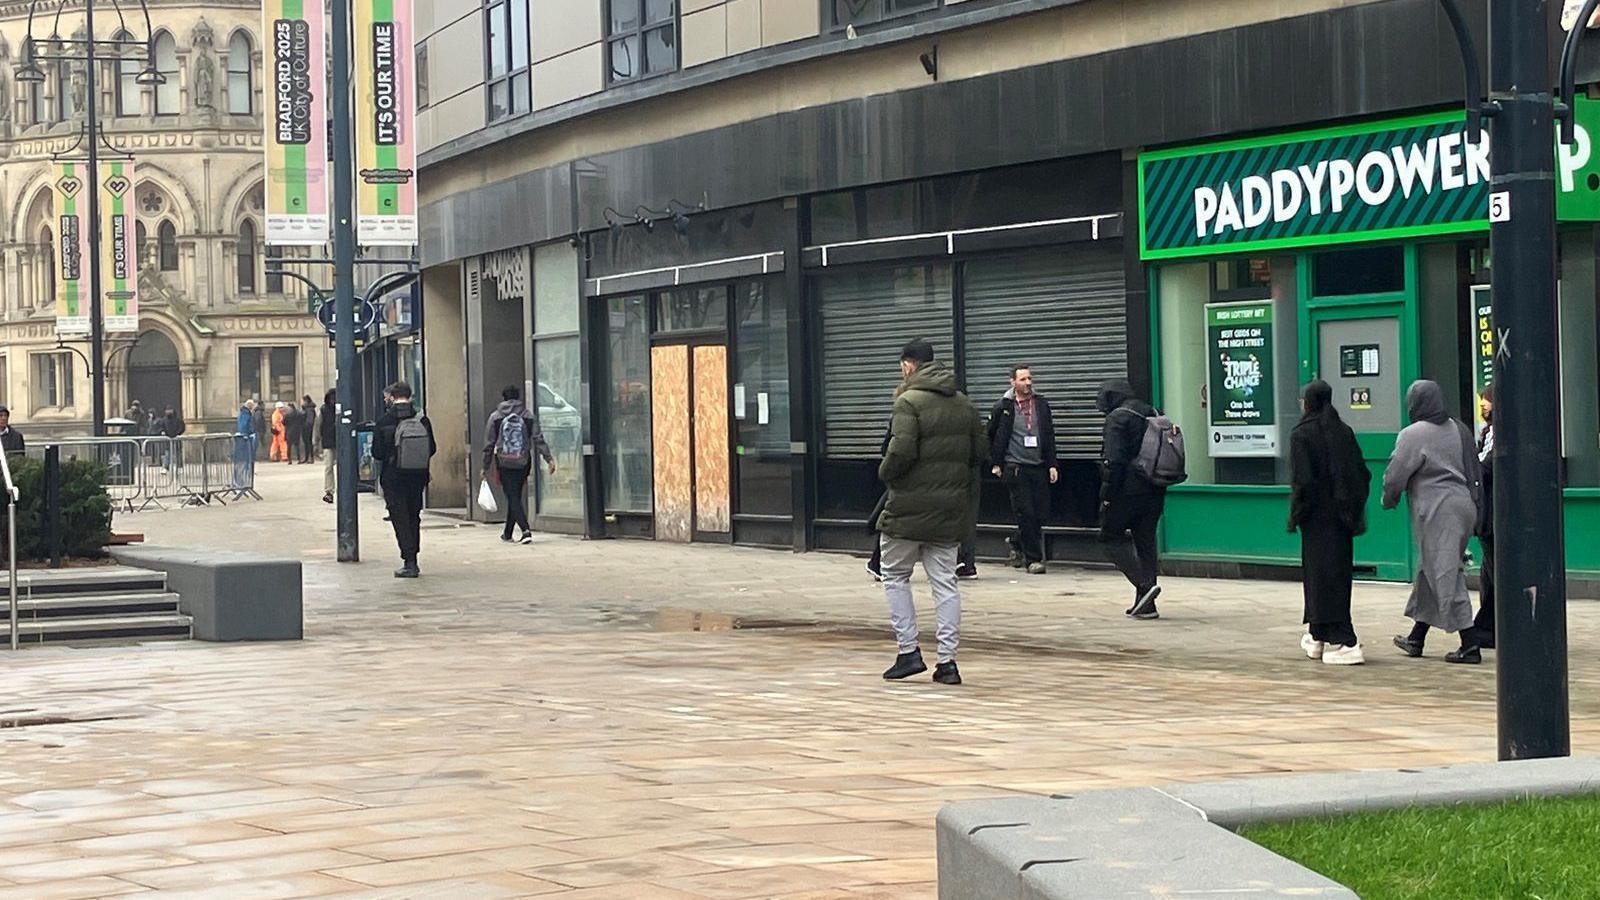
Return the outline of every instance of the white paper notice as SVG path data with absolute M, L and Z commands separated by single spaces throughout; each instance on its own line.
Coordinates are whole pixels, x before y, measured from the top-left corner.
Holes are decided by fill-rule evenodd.
M 757 404 L 758 408 L 757 425 L 768 425 L 770 420 L 769 395 L 766 391 L 757 393 Z
M 733 407 L 736 420 L 744 420 L 746 417 L 746 396 L 745 385 L 742 383 L 736 383 L 733 388 Z

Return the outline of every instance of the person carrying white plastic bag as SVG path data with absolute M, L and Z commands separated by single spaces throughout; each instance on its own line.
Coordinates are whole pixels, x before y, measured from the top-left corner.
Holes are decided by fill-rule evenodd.
M 492 488 L 487 478 L 480 481 L 480 488 L 477 497 L 477 505 L 486 513 L 494 513 L 498 511 L 498 505 Z

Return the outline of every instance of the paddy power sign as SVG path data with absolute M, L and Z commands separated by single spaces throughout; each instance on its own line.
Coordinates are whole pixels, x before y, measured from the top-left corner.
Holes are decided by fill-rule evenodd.
M 1276 413 L 1274 385 L 1272 301 L 1206 305 L 1209 382 L 1209 454 L 1213 457 L 1277 457 L 1280 436 Z
M 266 243 L 273 245 L 323 245 L 329 238 L 327 111 L 324 14 L 322 2 L 307 3 L 302 0 L 267 0 L 263 8 L 266 42 L 265 191 Z
M 1491 148 L 1487 128 L 1478 142 L 1468 142 L 1463 112 L 1446 112 L 1389 121 L 1144 154 L 1139 158 L 1142 257 L 1157 259 L 1484 230 L 1488 228 Z M 1558 217 L 1569 221 L 1600 220 L 1600 102 L 1578 99 L 1576 139 L 1571 146 L 1557 146 Z

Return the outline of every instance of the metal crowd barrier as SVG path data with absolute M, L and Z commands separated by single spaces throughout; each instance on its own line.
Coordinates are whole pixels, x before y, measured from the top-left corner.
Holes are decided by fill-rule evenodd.
M 28 456 L 42 459 L 46 445 L 59 447 L 63 463 L 77 458 L 95 461 L 105 467 L 104 486 L 115 507 L 127 512 L 141 511 L 153 507 L 165 510 L 167 501 L 184 505 L 200 505 L 261 498 L 254 485 L 256 435 L 208 434 L 170 438 L 163 436 L 75 438 L 45 442 L 28 448 Z

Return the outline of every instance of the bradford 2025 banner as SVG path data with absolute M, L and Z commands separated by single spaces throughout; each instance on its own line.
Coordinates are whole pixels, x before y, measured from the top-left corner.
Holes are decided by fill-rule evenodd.
M 412 246 L 418 241 L 416 170 L 416 147 L 414 133 L 415 74 L 412 70 L 413 10 L 412 0 L 355 0 L 356 101 L 355 124 L 357 178 L 355 196 L 358 244 L 368 245 Z
M 322 245 L 329 239 L 328 176 L 325 41 L 323 6 L 320 0 L 265 0 L 264 27 L 266 38 L 266 135 L 265 146 L 266 242 L 275 245 Z
M 137 283 L 136 218 L 133 201 L 134 165 L 132 159 L 101 163 L 99 180 L 100 198 L 100 279 L 104 294 L 103 313 L 107 332 L 136 332 L 138 328 Z
M 57 333 L 63 336 L 80 336 L 89 333 L 90 329 L 87 259 L 88 230 L 84 219 L 88 207 L 86 166 L 83 162 L 62 161 L 54 164 L 54 207 L 56 211 L 56 257 L 54 268 L 57 303 Z

